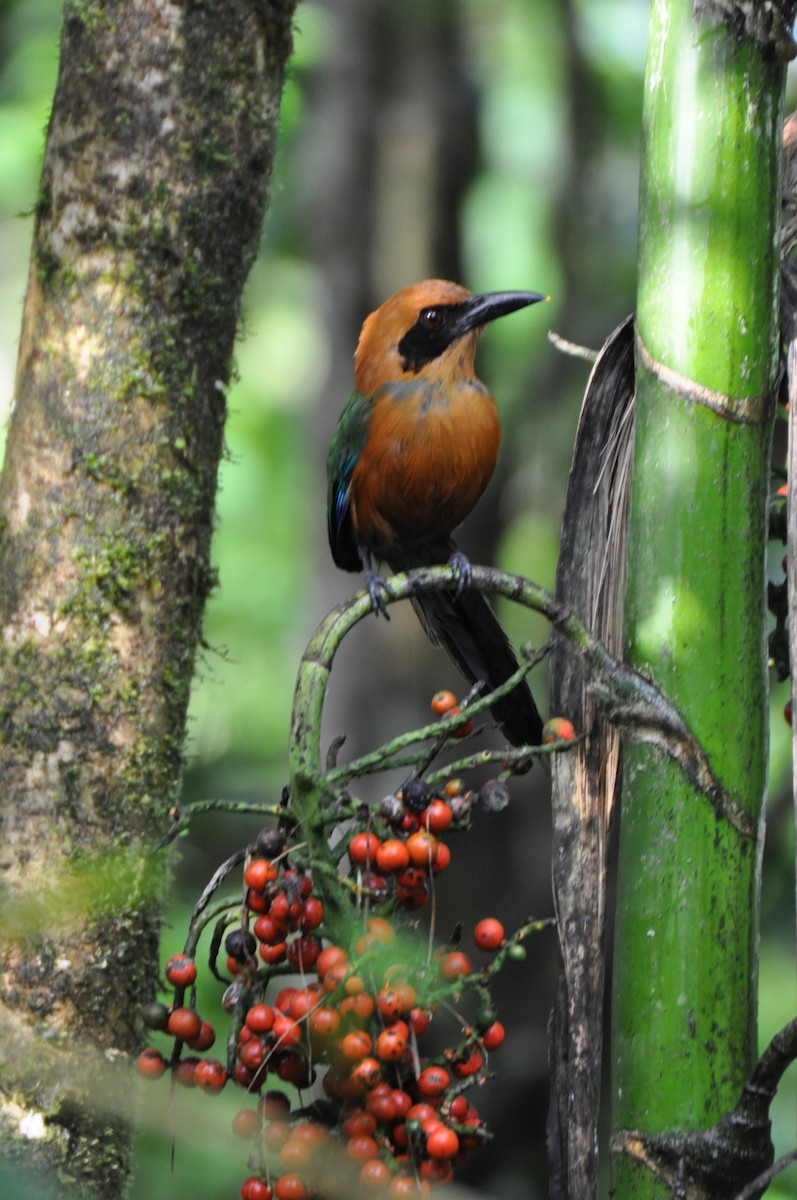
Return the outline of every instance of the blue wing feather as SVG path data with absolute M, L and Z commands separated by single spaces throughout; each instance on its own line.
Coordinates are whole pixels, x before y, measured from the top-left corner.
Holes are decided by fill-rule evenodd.
M 366 441 L 372 403 L 355 390 L 351 395 L 340 416 L 327 461 L 328 499 L 328 535 L 333 558 L 339 568 L 355 572 L 363 569 L 354 534 L 350 509 L 350 488 L 352 476 L 360 453 Z

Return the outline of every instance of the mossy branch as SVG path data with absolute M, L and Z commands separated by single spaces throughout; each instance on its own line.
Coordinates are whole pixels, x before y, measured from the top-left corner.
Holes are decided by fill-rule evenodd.
M 590 691 L 601 714 L 634 739 L 658 744 L 678 763 L 696 787 L 711 802 L 718 816 L 726 817 L 741 834 L 751 834 L 743 810 L 725 790 L 680 713 L 653 681 L 613 657 L 580 620 L 543 588 L 521 576 L 493 568 L 473 566 L 471 585 L 490 595 L 499 595 L 544 615 L 550 621 L 557 636 L 566 638 L 581 654 L 588 669 Z M 336 606 L 321 623 L 303 655 L 295 687 L 290 736 L 290 792 L 293 811 L 306 827 L 320 832 L 326 824 L 324 808 L 354 776 L 413 764 L 409 751 L 423 742 L 439 739 L 455 727 L 450 721 L 435 722 L 399 737 L 347 765 L 324 769 L 320 735 L 323 710 L 333 659 L 345 637 L 372 612 L 371 598 L 365 590 Z M 456 587 L 456 575 L 448 565 L 415 570 L 392 578 L 384 602 L 389 605 L 421 593 Z M 497 696 L 509 690 L 530 670 L 537 658 L 524 648 L 518 671 L 497 691 L 480 696 L 469 704 L 462 721 L 487 709 Z M 499 755 L 502 762 L 547 754 L 557 747 L 530 746 Z M 457 770 L 481 762 L 498 761 L 489 750 L 458 762 Z

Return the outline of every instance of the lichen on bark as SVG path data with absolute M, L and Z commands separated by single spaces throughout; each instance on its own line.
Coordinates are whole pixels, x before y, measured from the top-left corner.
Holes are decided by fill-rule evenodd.
M 256 252 L 275 140 L 295 0 L 230 0 L 222 6 L 158 0 L 70 1 L 65 4 L 60 66 L 39 192 L 12 416 L 0 489 L 0 773 L 4 790 L 0 844 L 0 895 L 4 933 L 0 959 L 0 1145 L 51 1167 L 82 1196 L 119 1195 L 127 1167 L 125 1121 L 93 1105 L 64 1048 L 86 1040 L 110 1054 L 133 1051 L 140 1033 L 132 1015 L 154 979 L 162 866 L 148 851 L 179 786 L 186 709 L 205 600 L 214 583 L 210 552 L 217 470 L 223 444 L 225 397 L 244 281 Z M 44 1137 L 25 1137 L 33 1112 L 43 1115 Z M 68 896 L 63 918 L 54 924 L 59 896 Z M 42 1036 L 49 1052 L 36 1059 Z

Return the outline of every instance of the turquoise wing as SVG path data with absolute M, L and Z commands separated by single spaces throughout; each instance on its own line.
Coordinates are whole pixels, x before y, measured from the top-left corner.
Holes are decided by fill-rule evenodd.
M 360 453 L 365 445 L 372 403 L 355 390 L 349 398 L 341 414 L 330 448 L 327 461 L 328 503 L 328 536 L 333 559 L 340 569 L 356 572 L 363 568 L 355 539 L 350 510 L 350 489 L 352 476 Z

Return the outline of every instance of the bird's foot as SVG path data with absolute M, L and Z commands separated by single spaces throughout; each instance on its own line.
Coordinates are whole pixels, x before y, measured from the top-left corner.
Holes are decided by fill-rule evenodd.
M 386 620 L 390 619 L 386 603 L 386 598 L 393 599 L 393 593 L 385 579 L 372 569 L 367 569 L 365 573 L 365 583 L 371 602 L 373 611 L 377 617 L 382 614 Z
M 457 549 L 452 554 L 448 560 L 448 564 L 454 573 L 456 585 L 455 595 L 459 597 L 463 591 L 471 585 L 472 573 L 471 565 L 467 556 Z

